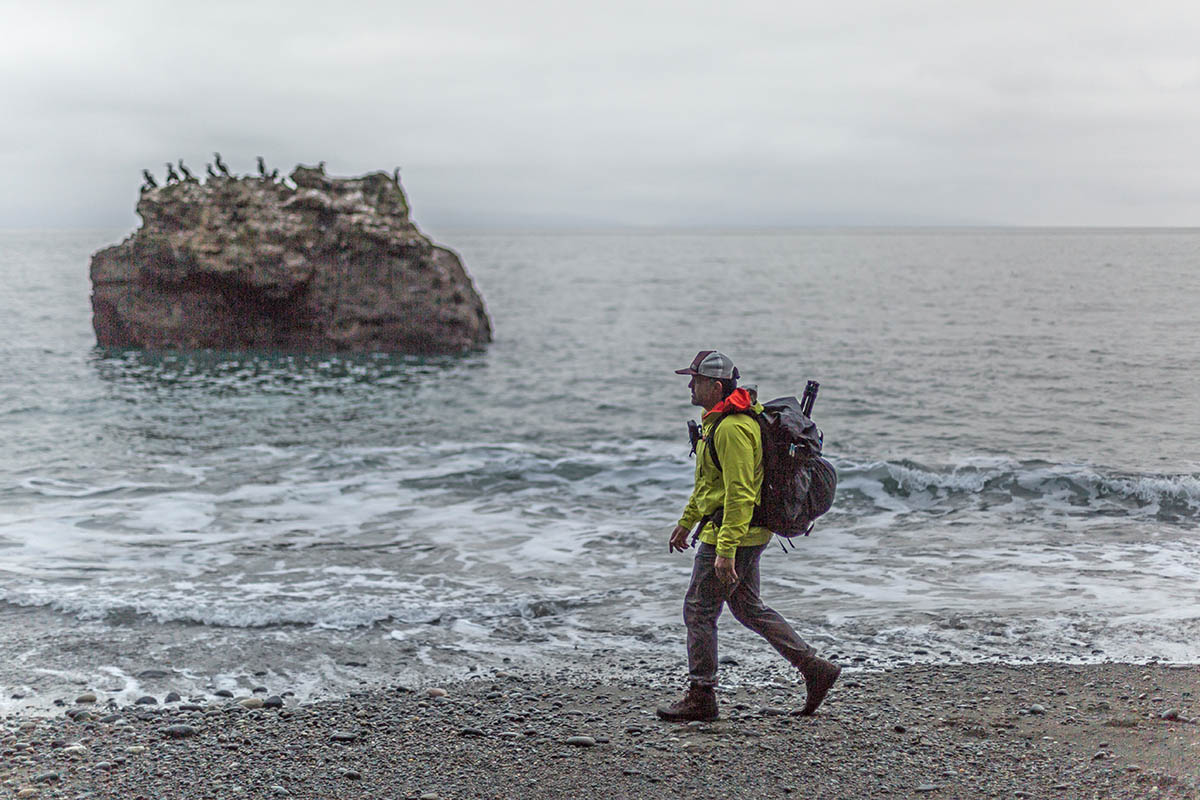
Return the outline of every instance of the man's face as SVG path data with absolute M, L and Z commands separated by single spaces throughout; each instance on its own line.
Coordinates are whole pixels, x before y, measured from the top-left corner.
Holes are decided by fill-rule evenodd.
M 688 385 L 691 392 L 691 404 L 707 409 L 712 408 L 720 399 L 721 386 L 719 380 L 698 375 L 693 375 Z

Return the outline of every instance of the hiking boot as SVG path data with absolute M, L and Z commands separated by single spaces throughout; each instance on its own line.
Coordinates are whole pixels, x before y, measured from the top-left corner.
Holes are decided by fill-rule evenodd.
M 714 689 L 693 683 L 682 699 L 668 706 L 659 706 L 656 710 L 657 716 L 664 720 L 674 722 L 701 721 L 712 721 L 718 718 L 718 707 Z
M 823 700 L 840 675 L 841 667 L 831 662 L 814 657 L 801 669 L 805 679 L 807 693 L 805 705 L 798 715 L 805 716 L 811 716 Z

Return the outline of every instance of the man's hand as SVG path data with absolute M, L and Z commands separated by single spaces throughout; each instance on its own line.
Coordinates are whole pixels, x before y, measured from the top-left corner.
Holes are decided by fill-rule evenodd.
M 669 542 L 669 552 L 682 551 L 687 550 L 690 546 L 688 542 L 689 529 L 679 525 L 676 525 L 672 532 Z
M 735 584 L 738 580 L 738 576 L 735 569 L 735 563 L 733 558 L 717 556 L 714 562 L 714 568 L 717 575 L 721 582 L 727 584 Z

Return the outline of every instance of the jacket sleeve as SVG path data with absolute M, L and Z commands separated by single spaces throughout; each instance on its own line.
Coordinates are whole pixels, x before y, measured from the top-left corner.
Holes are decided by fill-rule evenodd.
M 759 486 L 755 483 L 756 457 L 754 436 L 743 426 L 727 423 L 719 427 L 714 438 L 714 444 L 721 463 L 724 486 L 724 504 L 722 524 L 717 533 L 716 556 L 734 558 L 738 544 L 746 537 L 758 496 Z

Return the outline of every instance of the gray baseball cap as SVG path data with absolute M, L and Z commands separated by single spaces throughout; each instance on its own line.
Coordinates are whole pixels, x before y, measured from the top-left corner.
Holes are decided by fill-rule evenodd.
M 713 350 L 705 350 L 699 352 L 687 368 L 676 370 L 676 374 L 698 375 L 710 378 L 726 380 L 739 378 L 739 372 L 729 357 L 719 351 Z

